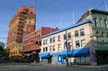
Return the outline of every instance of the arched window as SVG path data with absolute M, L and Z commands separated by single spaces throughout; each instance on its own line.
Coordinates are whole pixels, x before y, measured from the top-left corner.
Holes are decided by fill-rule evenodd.
M 100 23 L 99 22 L 100 26 L 100 27 L 104 27 L 104 23 L 103 25 L 102 21 L 103 23 L 102 18 L 99 19 Z
M 106 28 L 108 28 L 108 23 L 107 19 L 104 19 L 104 23 Z
M 94 24 L 96 28 L 98 26 L 97 23 L 98 22 L 96 17 L 95 19 L 94 17 Z

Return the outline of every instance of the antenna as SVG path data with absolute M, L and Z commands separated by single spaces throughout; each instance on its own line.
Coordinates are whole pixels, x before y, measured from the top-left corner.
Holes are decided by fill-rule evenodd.
M 107 5 L 106 0 L 104 0 L 104 5 L 105 3 L 106 12 L 108 10 L 108 6 Z
M 74 11 L 73 11 L 72 15 L 73 21 L 72 19 L 74 25 Z

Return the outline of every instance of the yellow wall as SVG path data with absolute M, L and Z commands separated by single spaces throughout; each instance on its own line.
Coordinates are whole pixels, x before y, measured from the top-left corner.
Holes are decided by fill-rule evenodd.
M 11 57 L 14 56 L 12 57 L 17 56 L 22 56 L 22 55 L 20 51 L 21 50 L 20 43 L 14 42 L 10 44 L 9 47 L 9 57 Z

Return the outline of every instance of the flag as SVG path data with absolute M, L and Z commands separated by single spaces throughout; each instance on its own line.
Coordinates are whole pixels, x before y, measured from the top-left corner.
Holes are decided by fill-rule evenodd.
M 69 42 L 65 42 L 64 45 L 64 49 L 67 48 L 65 49 L 70 50 L 70 43 Z

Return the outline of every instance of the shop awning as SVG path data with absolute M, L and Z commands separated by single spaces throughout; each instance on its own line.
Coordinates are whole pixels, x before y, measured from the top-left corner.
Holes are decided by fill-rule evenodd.
M 66 57 L 68 53 L 69 56 L 82 56 L 90 54 L 89 53 L 89 48 L 80 48 L 78 49 L 71 50 L 69 51 L 65 50 L 60 53 L 59 52 L 59 56 Z
M 61 54 L 61 52 L 58 52 L 54 53 L 50 53 L 51 56 L 57 56 Z
M 68 53 L 68 55 L 70 55 L 70 51 L 65 50 L 63 51 L 59 54 L 59 56 L 64 57 L 66 57 Z
M 48 52 L 44 53 L 39 53 L 40 58 L 47 58 L 51 56 L 50 53 L 46 53 Z
M 88 55 L 89 53 L 89 48 L 81 48 L 79 49 L 71 50 L 70 53 L 72 56 L 77 56 Z

